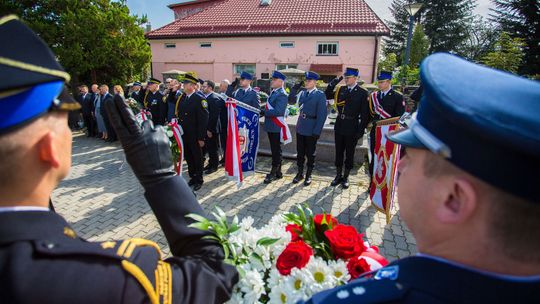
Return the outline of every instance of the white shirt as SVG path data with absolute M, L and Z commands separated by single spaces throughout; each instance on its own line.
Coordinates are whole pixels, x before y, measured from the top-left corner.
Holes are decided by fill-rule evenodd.
M 383 97 L 387 95 L 388 93 L 392 88 L 390 87 L 389 89 L 385 91 L 381 91 L 381 92 L 383 95 Z
M 353 86 L 348 86 L 349 91 L 351 91 L 357 86 L 356 82 Z
M 49 208 L 45 207 L 31 206 L 12 206 L 8 207 L 0 207 L 0 213 L 8 212 L 12 212 L 31 211 L 50 211 Z

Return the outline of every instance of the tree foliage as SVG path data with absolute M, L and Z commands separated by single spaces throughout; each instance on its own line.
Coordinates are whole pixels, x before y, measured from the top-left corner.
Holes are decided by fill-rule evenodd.
M 491 11 L 491 19 L 499 25 L 503 31 L 507 32 L 512 37 L 517 37 L 522 38 L 525 43 L 524 48 L 524 59 L 518 71 L 521 74 L 531 75 L 540 74 L 540 2 L 537 0 L 492 0 L 494 7 Z
M 392 53 L 390 53 L 385 55 L 383 59 L 378 63 L 378 72 L 383 71 L 387 71 L 392 72 L 396 69 L 397 65 L 397 58 L 396 54 Z
M 523 48 L 525 44 L 523 38 L 512 38 L 507 32 L 502 32 L 495 46 L 495 51 L 488 53 L 484 58 L 483 62 L 488 66 L 513 73 L 517 73 L 520 66 L 521 66 L 524 56 Z
M 121 84 L 146 76 L 151 57 L 150 49 L 145 39 L 141 25 L 146 22 L 145 17 L 131 16 L 125 1 L 97 0 L 5 0 L 0 2 L 0 11 L 3 16 L 10 13 L 17 15 L 40 35 L 42 39 L 48 43 L 62 65 L 72 76 L 72 84 L 95 82 Z
M 418 24 L 415 28 L 411 42 L 410 58 L 409 65 L 412 69 L 418 67 L 421 62 L 429 53 L 429 42 L 428 37 L 425 35 L 422 24 Z
M 466 58 L 479 63 L 486 55 L 488 53 L 494 50 L 495 45 L 500 35 L 500 31 L 494 23 L 484 19 L 480 16 L 476 16 L 468 30 L 468 36 L 460 53 Z

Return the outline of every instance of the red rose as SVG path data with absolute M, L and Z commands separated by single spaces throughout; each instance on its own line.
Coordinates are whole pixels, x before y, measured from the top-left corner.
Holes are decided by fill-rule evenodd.
M 362 237 L 364 235 L 358 233 L 353 226 L 343 225 L 340 224 L 334 227 L 334 229 L 325 231 L 324 233 L 328 240 L 330 244 L 332 251 L 336 258 L 340 258 L 345 260 L 355 256 L 359 255 L 366 250 Z
M 324 217 L 326 220 L 326 226 L 327 224 L 330 229 L 330 227 L 334 227 L 339 224 L 338 221 L 329 214 L 324 214 L 326 215 L 320 214 L 318 214 L 314 216 L 314 222 L 316 227 L 318 231 L 322 231 L 323 230 L 322 223 Z
M 366 262 L 367 261 L 359 256 L 358 256 L 351 258 L 347 264 L 347 268 L 351 276 L 351 280 L 358 278 L 361 275 L 365 273 L 370 271 L 371 269 L 370 265 Z
M 302 232 L 302 228 L 299 225 L 295 224 L 288 224 L 285 229 L 286 231 L 291 233 L 291 237 L 292 235 L 291 241 L 294 242 L 301 240 L 300 236 L 298 235 Z
M 278 258 L 276 266 L 278 270 L 281 275 L 289 275 L 291 271 L 295 267 L 299 269 L 303 268 L 309 261 L 313 253 L 312 248 L 302 241 L 298 241 L 296 242 L 292 242 L 287 245 L 285 249 Z

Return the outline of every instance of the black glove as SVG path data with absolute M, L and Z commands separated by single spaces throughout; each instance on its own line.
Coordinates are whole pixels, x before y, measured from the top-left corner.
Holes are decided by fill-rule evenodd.
M 239 82 L 239 78 L 235 78 L 235 79 L 231 85 L 234 89 L 235 88 L 238 86 Z
M 343 80 L 343 76 L 338 77 L 340 78 L 335 78 L 328 84 L 331 86 L 336 86 L 339 82 Z
M 114 128 L 123 147 L 126 157 L 128 163 L 144 188 L 157 184 L 176 175 L 173 164 L 169 141 L 163 126 L 154 126 L 151 120 L 144 121 L 141 128 L 138 124 L 135 117 L 126 104 L 119 99 L 106 101 L 105 105 L 110 118 L 111 123 Z
M 304 81 L 302 81 L 300 82 L 295 84 L 292 88 L 294 91 L 298 91 L 300 88 L 304 86 Z
M 317 141 L 320 137 L 320 135 L 313 135 L 313 136 Z
M 264 117 L 265 115 L 265 110 L 261 109 L 259 115 L 261 116 L 259 117 Z

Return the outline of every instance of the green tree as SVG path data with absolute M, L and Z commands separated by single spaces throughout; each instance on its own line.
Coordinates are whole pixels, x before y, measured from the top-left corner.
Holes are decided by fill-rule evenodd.
M 378 72 L 383 71 L 387 71 L 392 72 L 396 69 L 397 65 L 397 58 L 396 54 L 392 53 L 390 53 L 385 55 L 383 59 L 379 61 L 378 66 Z
M 392 53 L 396 55 L 400 65 L 404 53 L 408 32 L 409 16 L 405 9 L 405 5 L 412 1 L 406 0 L 393 0 L 389 9 L 392 15 L 394 20 L 388 20 L 387 23 L 390 29 L 390 34 L 389 38 L 385 40 L 385 44 L 384 53 L 387 55 Z
M 494 7 L 491 11 L 490 15 L 493 22 L 496 22 L 500 26 L 502 31 L 509 33 L 513 37 L 518 37 L 523 39 L 525 43 L 524 49 L 524 59 L 518 71 L 520 74 L 529 75 L 540 74 L 540 2 L 537 0 L 492 0 Z
M 66 71 L 72 75 L 72 84 L 95 82 L 115 84 L 121 84 L 144 77 L 150 62 L 151 56 L 150 48 L 146 42 L 141 25 L 146 22 L 145 18 L 131 15 L 125 1 L 95 0 L 5 0 L 0 2 L 0 11 L 2 15 L 12 13 L 17 15 L 39 34 L 49 45 Z
M 419 23 L 415 28 L 411 42 L 410 59 L 409 65 L 412 69 L 418 67 L 421 62 L 429 53 L 429 41 L 423 30 L 423 26 Z
M 475 16 L 475 17 L 471 25 L 468 29 L 468 36 L 462 49 L 460 52 L 465 58 L 479 63 L 486 55 L 488 53 L 494 50 L 495 44 L 500 36 L 500 32 L 496 24 L 486 20 L 480 16 Z
M 520 66 L 521 66 L 524 56 L 523 48 L 525 44 L 523 38 L 512 38 L 507 32 L 502 32 L 495 46 L 495 51 L 488 53 L 484 58 L 483 62 L 488 66 L 513 73 L 517 73 Z

